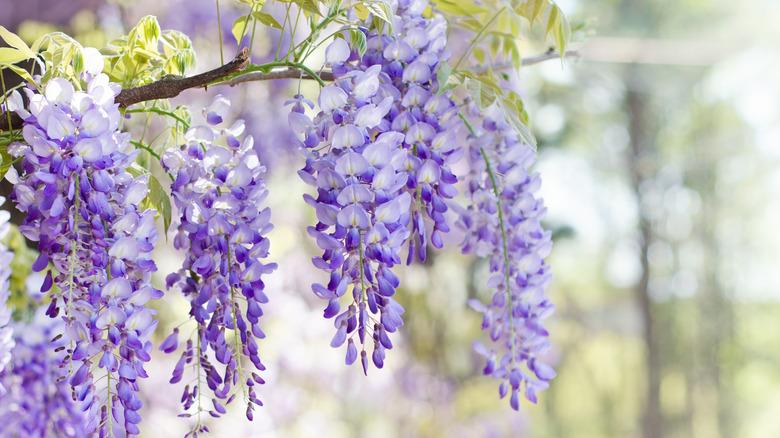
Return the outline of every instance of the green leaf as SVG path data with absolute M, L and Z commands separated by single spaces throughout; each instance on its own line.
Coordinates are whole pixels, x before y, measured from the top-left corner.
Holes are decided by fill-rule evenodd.
M 23 51 L 16 49 L 12 48 L 2 47 L 0 50 L 0 65 L 12 65 L 29 58 Z
M 319 9 L 319 4 L 324 2 L 321 0 L 278 0 L 279 2 L 284 3 L 293 3 L 299 6 L 306 14 L 322 16 Z
M 140 30 L 140 35 L 147 49 L 157 50 L 156 47 L 161 34 L 159 23 L 156 17 L 150 15 L 142 18 L 136 26 L 136 29 Z
M 570 26 L 565 16 L 557 6 L 553 6 L 551 10 L 546 32 L 548 35 L 552 34 L 553 39 L 558 50 L 562 56 L 564 56 L 566 48 L 571 31 Z
M 172 218 L 172 209 L 170 199 L 157 178 L 153 175 L 149 175 L 149 192 L 147 197 L 149 201 L 163 218 L 164 228 L 166 235 L 170 226 Z
M 437 95 L 443 94 L 447 89 L 449 79 L 452 74 L 452 69 L 450 65 L 445 61 L 443 61 L 438 64 L 438 68 L 436 74 L 438 84 L 439 88 Z
M 350 46 L 358 51 L 359 55 L 362 56 L 366 53 L 367 48 L 367 44 L 366 37 L 364 33 L 358 29 L 351 28 L 349 31 L 350 35 Z
M 265 25 L 271 27 L 278 29 L 282 29 L 281 24 L 271 15 L 267 13 L 259 11 L 255 11 L 252 15 L 256 20 Z
M 18 50 L 24 55 L 27 55 L 25 59 L 36 56 L 35 54 L 20 37 L 2 26 L 0 26 L 0 36 L 9 46 Z
M 147 173 L 147 170 L 141 166 L 137 163 L 134 162 L 130 164 L 130 165 L 127 169 L 128 173 L 135 177 L 138 177 Z
M 0 151 L 0 159 L 3 161 L 0 165 L 0 179 L 4 178 L 6 174 L 15 161 L 14 157 L 13 157 L 7 152 L 7 148 L 2 148 Z
M 363 6 L 366 12 L 371 14 L 375 17 L 379 19 L 383 22 L 389 25 L 392 25 L 392 13 L 391 6 L 386 1 L 380 0 L 364 0 L 359 4 L 355 6 Z
M 72 64 L 73 68 L 75 74 L 79 74 L 83 71 L 84 67 L 84 59 L 82 49 L 79 47 L 75 47 L 73 56 L 72 60 Z
M 524 109 L 524 105 L 521 97 L 516 93 L 510 90 L 503 98 L 498 100 L 499 105 L 508 120 L 523 141 L 536 149 L 537 143 L 535 138 L 527 124 L 528 120 L 527 114 Z
M 434 2 L 437 8 L 447 15 L 461 16 L 464 17 L 479 15 L 489 12 L 489 10 L 482 6 L 478 5 L 472 0 L 435 0 Z
M 234 37 L 238 44 L 240 44 L 242 38 L 245 31 L 247 27 L 248 16 L 241 16 L 235 20 L 232 26 L 231 31 Z

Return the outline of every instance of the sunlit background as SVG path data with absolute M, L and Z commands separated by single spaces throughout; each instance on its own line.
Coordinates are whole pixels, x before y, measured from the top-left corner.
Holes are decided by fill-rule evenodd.
M 536 406 L 526 403 L 517 414 L 498 398 L 496 381 L 481 376 L 481 365 L 470 344 L 480 337 L 480 318 L 465 305 L 469 297 L 484 296 L 485 266 L 458 252 L 459 233 L 450 236 L 449 247 L 426 266 L 403 267 L 400 301 L 408 309 L 406 325 L 383 370 L 363 376 L 359 368 L 343 366 L 343 351 L 329 348 L 332 328 L 308 285 L 322 276 L 308 262 L 317 249 L 303 232 L 314 216 L 300 199 L 306 188 L 294 175 L 301 162 L 286 124 L 285 99 L 297 92 L 298 81 L 248 84 L 239 88 L 187 92 L 175 101 L 197 106 L 219 91 L 231 97 L 236 114 L 246 119 L 269 171 L 273 215 L 272 256 L 281 266 L 270 278 L 265 340 L 260 351 L 269 369 L 261 397 L 266 404 L 249 424 L 239 408 L 211 426 L 215 436 L 300 437 L 731 437 L 780 437 L 780 127 L 780 3 L 775 0 L 560 0 L 559 4 L 576 28 L 573 47 L 580 56 L 524 67 L 516 80 L 540 143 L 538 168 L 556 242 L 551 259 L 555 277 L 551 292 L 558 309 L 550 324 L 558 376 Z M 162 27 L 182 30 L 193 38 L 200 71 L 220 64 L 215 2 L 211 0 L 113 1 L 0 0 L 0 23 L 30 41 L 46 31 L 64 30 L 86 45 L 101 47 L 150 13 L 159 17 Z M 145 437 L 181 436 L 187 421 L 178 417 L 180 389 L 167 384 L 176 357 L 159 354 L 150 364 L 150 378 L 143 382 Z M 159 339 L 187 317 L 186 301 L 172 292 L 160 307 Z M 231 0 L 222 0 L 226 58 L 236 53 L 229 28 L 238 11 Z M 160 245 L 158 283 L 182 261 L 170 246 Z M 273 54 L 279 35 L 263 30 L 254 47 L 256 61 Z M 527 56 L 547 50 L 539 43 L 527 45 Z M 302 83 L 302 92 L 315 96 L 315 83 Z M 454 47 L 465 45 L 453 35 Z

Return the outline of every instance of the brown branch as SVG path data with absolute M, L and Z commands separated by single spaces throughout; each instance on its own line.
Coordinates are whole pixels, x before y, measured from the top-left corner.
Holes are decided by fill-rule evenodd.
M 138 103 L 153 100 L 171 98 L 175 97 L 185 90 L 195 88 L 202 88 L 212 85 L 226 85 L 233 86 L 247 82 L 280 79 L 316 79 L 311 74 L 294 68 L 287 68 L 265 72 L 258 71 L 244 74 L 223 82 L 219 81 L 245 68 L 249 60 L 248 50 L 244 48 L 232 61 L 214 69 L 189 77 L 182 77 L 164 78 L 146 85 L 124 89 L 117 95 L 115 101 L 123 108 Z M 22 128 L 22 120 L 16 114 L 12 114 L 10 128 L 5 113 L 0 113 L 0 131 Z M 523 65 L 531 65 L 561 57 L 558 53 L 553 51 L 549 51 L 542 54 L 523 59 Z M 334 77 L 331 71 L 326 70 L 317 74 L 323 81 L 333 81 Z M 499 70 L 512 68 L 511 64 L 499 64 L 490 67 L 494 70 Z M 576 57 L 580 55 L 575 51 L 567 51 L 565 57 Z M 484 73 L 488 68 L 484 67 L 475 71 Z
M 182 91 L 193 88 L 205 87 L 231 74 L 241 70 L 247 65 L 249 58 L 248 50 L 245 47 L 233 60 L 217 68 L 194 76 L 179 78 L 164 78 L 146 85 L 122 90 L 117 96 L 115 100 L 122 107 L 127 107 L 141 102 L 159 99 L 172 98 L 178 96 Z
M 247 82 L 268 80 L 281 79 L 308 79 L 315 80 L 316 78 L 305 72 L 294 68 L 284 68 L 286 69 L 274 70 L 267 72 L 254 72 L 243 74 L 227 81 L 222 82 L 214 85 L 226 85 L 233 86 Z M 324 70 L 317 74 L 324 81 L 334 81 L 334 76 L 332 72 L 328 70 Z

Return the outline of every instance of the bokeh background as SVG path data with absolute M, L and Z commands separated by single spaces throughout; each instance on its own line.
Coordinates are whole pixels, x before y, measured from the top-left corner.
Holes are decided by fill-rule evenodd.
M 540 144 L 538 168 L 544 178 L 542 193 L 549 208 L 548 225 L 555 231 L 553 299 L 559 309 L 550 322 L 558 377 L 537 405 L 524 404 L 518 414 L 497 397 L 496 382 L 482 376 L 471 343 L 480 337 L 479 317 L 465 305 L 468 298 L 485 296 L 484 265 L 458 252 L 458 233 L 452 233 L 449 247 L 424 266 L 403 267 L 401 301 L 407 309 L 407 323 L 383 370 L 363 377 L 358 367 L 343 367 L 343 352 L 328 347 L 332 331 L 308 285 L 320 275 L 308 266 L 315 249 L 303 231 L 313 215 L 300 199 L 306 189 L 293 173 L 301 165 L 282 104 L 300 85 L 294 81 L 249 84 L 241 88 L 187 92 L 175 101 L 197 109 L 218 91 L 231 97 L 236 115 L 246 118 L 268 169 L 273 213 L 272 256 L 281 266 L 270 278 L 263 359 L 270 366 L 262 396 L 266 404 L 248 424 L 239 409 L 211 426 L 215 436 L 300 437 L 730 437 L 767 438 L 780 436 L 780 86 L 780 3 L 775 0 L 562 0 L 558 2 L 576 28 L 573 47 L 581 56 L 524 68 L 514 82 L 524 97 Z M 192 37 L 198 56 L 198 71 L 219 65 L 216 11 L 213 0 L 24 0 L 0 0 L 0 23 L 30 40 L 45 32 L 62 29 L 86 45 L 101 47 L 149 13 L 158 16 L 163 28 L 179 29 Z M 175 358 L 158 355 L 142 388 L 146 399 L 143 428 L 145 437 L 181 436 L 187 425 L 176 416 L 180 391 L 167 383 Z M 160 306 L 160 338 L 187 315 L 186 303 L 173 292 Z M 226 57 L 236 52 L 228 26 L 239 12 L 232 0 L 222 0 Z M 253 47 L 256 62 L 272 55 L 279 35 L 264 31 Z M 181 257 L 164 244 L 159 250 L 160 278 L 177 267 Z M 538 42 L 526 44 L 528 55 L 547 49 Z M 316 94 L 313 84 L 303 83 L 302 92 Z

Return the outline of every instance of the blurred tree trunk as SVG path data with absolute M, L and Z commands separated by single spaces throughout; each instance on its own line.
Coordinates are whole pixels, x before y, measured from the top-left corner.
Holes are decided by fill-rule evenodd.
M 731 144 L 738 144 L 739 139 L 728 140 L 729 122 L 735 119 L 730 112 L 716 106 L 705 108 L 695 117 L 691 143 L 696 152 L 696 159 L 688 164 L 687 184 L 700 194 L 701 206 L 695 236 L 702 245 L 704 258 L 700 275 L 701 285 L 696 301 L 698 324 L 695 376 L 696 394 L 698 403 L 696 415 L 707 430 L 700 431 L 708 436 L 725 438 L 734 436 L 733 406 L 731 401 L 733 397 L 733 385 L 731 349 L 734 334 L 735 316 L 732 302 L 725 289 L 720 273 L 720 268 L 723 254 L 718 218 L 724 217 L 722 201 L 718 193 L 717 164 L 731 153 L 726 149 Z
M 649 289 L 650 272 L 649 249 L 655 238 L 652 225 L 649 220 L 643 195 L 643 188 L 655 173 L 656 161 L 655 132 L 651 127 L 651 116 L 643 89 L 643 81 L 639 65 L 629 65 L 624 75 L 625 92 L 624 105 L 628 119 L 629 145 L 628 168 L 631 187 L 635 195 L 638 215 L 639 253 L 641 276 L 634 289 L 636 303 L 641 314 L 642 332 L 645 348 L 645 362 L 646 376 L 642 418 L 642 437 L 647 438 L 658 438 L 664 435 L 663 420 L 660 403 L 661 369 L 661 358 L 659 342 L 659 327 L 654 319 L 655 307 Z

